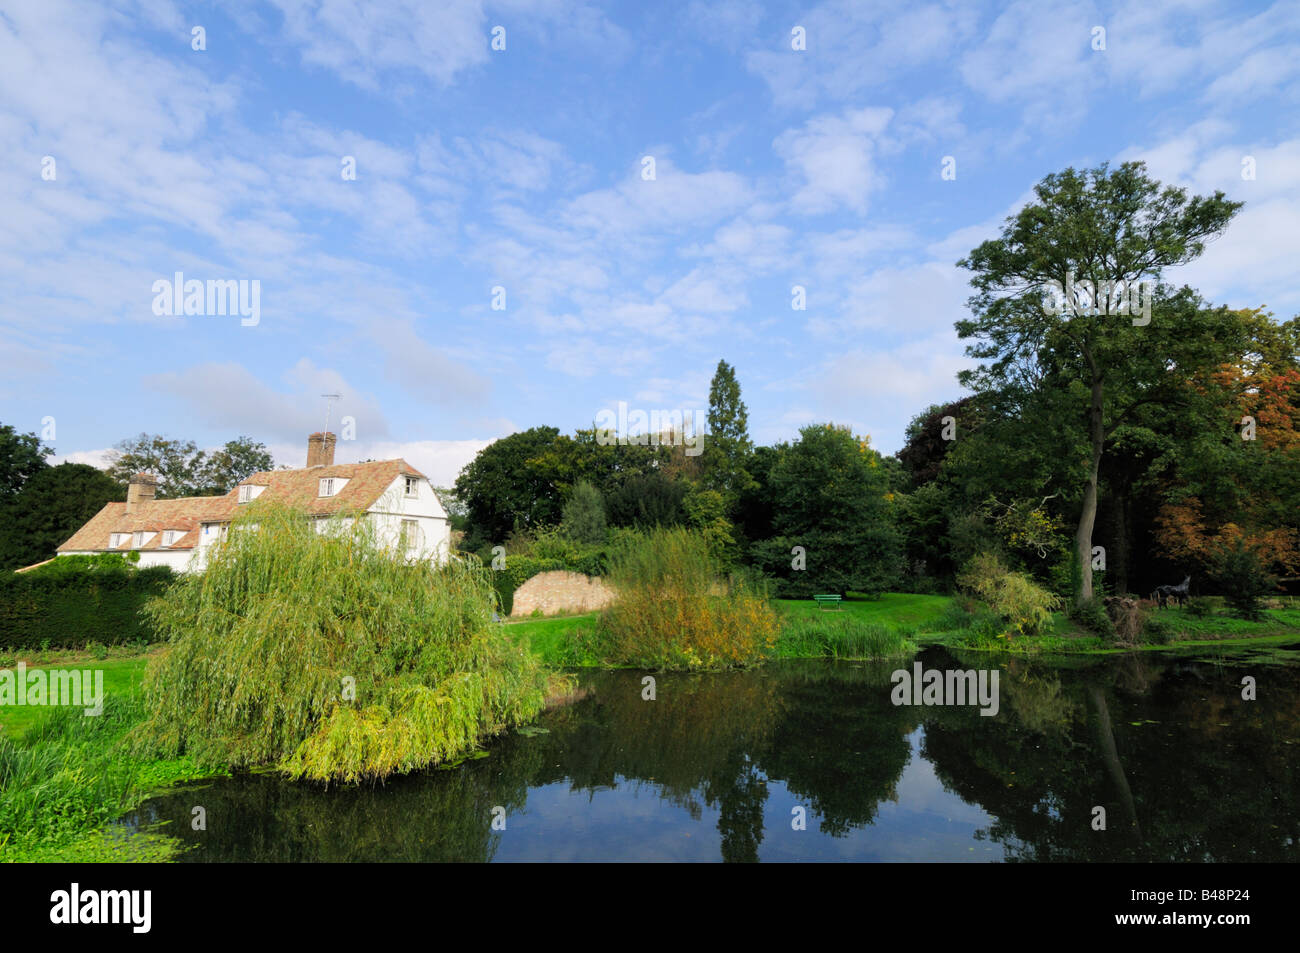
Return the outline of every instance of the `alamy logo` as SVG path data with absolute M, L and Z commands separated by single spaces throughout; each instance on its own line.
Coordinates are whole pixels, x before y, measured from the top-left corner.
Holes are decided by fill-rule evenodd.
M 703 450 L 705 415 L 701 410 L 629 410 L 626 402 L 620 400 L 617 411 L 607 408 L 601 410 L 595 419 L 596 440 L 599 445 L 684 446 L 686 456 L 698 456 Z
M 86 716 L 102 715 L 104 697 L 103 670 L 54 669 L 48 670 L 38 669 L 28 672 L 25 663 L 20 661 L 16 670 L 0 669 L 0 706 L 55 706 L 84 707 Z
M 175 272 L 174 280 L 158 279 L 153 283 L 152 290 L 155 295 L 152 306 L 153 314 L 160 316 L 189 316 L 240 315 L 242 326 L 256 326 L 260 321 L 260 279 L 229 279 L 201 281 L 197 279 L 185 280 L 182 272 Z
M 55 890 L 50 897 L 52 904 L 49 921 L 54 924 L 131 924 L 134 933 L 149 933 L 151 926 L 151 890 L 81 890 L 78 883 L 73 882 L 70 890 Z
M 1054 315 L 1133 315 L 1132 325 L 1144 326 L 1150 323 L 1153 287 L 1153 282 L 1147 279 L 1138 282 L 1118 280 L 1096 282 L 1086 279 L 1075 281 L 1074 271 L 1069 269 L 1064 285 L 1056 280 L 1047 282 L 1043 296 L 1043 307 L 1046 313 Z
M 915 662 L 911 672 L 904 669 L 893 671 L 891 681 L 895 686 L 891 693 L 893 705 L 980 705 L 980 716 L 995 716 L 999 709 L 999 684 L 1000 670 L 924 670 L 920 662 Z

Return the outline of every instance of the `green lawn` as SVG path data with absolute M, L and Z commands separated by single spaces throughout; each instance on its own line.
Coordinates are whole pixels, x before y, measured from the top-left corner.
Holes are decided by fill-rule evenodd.
M 37 669 L 52 670 L 67 669 L 102 670 L 105 696 L 125 696 L 133 694 L 138 690 L 150 655 L 142 654 L 137 656 L 110 658 L 101 660 L 88 656 L 72 661 L 61 661 L 47 665 L 26 664 L 28 672 Z M 9 706 L 0 706 L 0 735 L 18 739 L 52 710 L 47 707 Z
M 600 613 L 593 612 L 584 614 L 554 618 L 541 618 L 503 624 L 503 631 L 514 638 L 523 640 L 530 650 L 548 663 L 554 665 L 569 665 L 594 664 L 594 660 L 585 660 L 575 657 L 573 647 L 573 634 L 594 628 Z
M 835 609 L 822 609 L 811 599 L 781 599 L 775 600 L 781 612 L 791 615 L 831 615 L 836 612 L 847 613 L 859 621 L 879 623 L 895 628 L 919 628 L 940 618 L 953 600 L 950 596 L 901 593 L 885 593 L 875 600 L 853 592 Z

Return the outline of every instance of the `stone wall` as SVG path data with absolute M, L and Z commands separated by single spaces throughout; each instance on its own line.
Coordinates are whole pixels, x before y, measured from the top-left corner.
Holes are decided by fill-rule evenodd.
M 600 609 L 613 600 L 613 590 L 600 579 L 575 572 L 557 570 L 538 573 L 515 590 L 511 618 L 527 617 L 540 608 L 543 615 L 588 612 Z

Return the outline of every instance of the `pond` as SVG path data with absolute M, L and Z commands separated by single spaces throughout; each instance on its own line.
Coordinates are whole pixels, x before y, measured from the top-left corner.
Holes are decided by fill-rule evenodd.
M 1052 663 L 930 648 L 913 659 L 881 663 L 785 662 L 749 672 L 705 675 L 656 674 L 654 700 L 646 700 L 642 672 L 583 672 L 579 678 L 591 695 L 489 744 L 487 757 L 373 786 L 324 788 L 263 775 L 241 776 L 168 792 L 121 821 L 130 829 L 159 828 L 185 841 L 182 861 L 1289 861 L 1300 859 L 1300 665 L 1277 661 L 1294 653 L 1216 659 L 1151 653 Z M 894 705 L 891 674 L 914 663 L 941 670 L 998 668 L 998 713 L 982 716 L 977 705 Z M 206 830 L 191 829 L 196 805 L 206 812 Z M 1245 676 L 1255 679 L 1255 701 L 1241 698 Z

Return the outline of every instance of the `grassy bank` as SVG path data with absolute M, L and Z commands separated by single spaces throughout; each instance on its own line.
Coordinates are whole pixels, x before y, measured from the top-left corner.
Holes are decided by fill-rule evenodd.
M 0 862 L 52 862 L 151 861 L 171 859 L 180 843 L 160 832 L 129 833 L 111 824 L 160 788 L 212 775 L 189 758 L 155 759 L 133 756 L 127 735 L 144 717 L 140 688 L 148 656 L 63 663 L 45 668 L 102 667 L 104 671 L 104 707 L 101 715 L 86 717 L 82 708 L 3 708 L 4 732 L 0 736 Z
M 890 657 L 914 651 L 918 629 L 939 620 L 952 600 L 945 596 L 888 593 L 875 600 L 851 594 L 837 609 L 821 609 L 811 600 L 774 599 L 780 627 L 772 657 L 787 659 L 810 658 L 859 658 Z M 601 661 L 587 648 L 600 619 L 597 612 L 556 618 L 532 619 L 504 624 L 504 631 L 526 646 L 548 664 L 569 667 L 601 667 Z
M 956 599 L 948 596 L 888 593 L 875 600 L 852 595 L 833 610 L 821 609 L 812 600 L 775 600 L 781 624 L 774 658 L 881 657 L 906 651 L 902 641 L 1019 654 L 1111 654 L 1139 650 L 1195 650 L 1206 647 L 1236 645 L 1276 645 L 1300 638 L 1300 608 L 1270 609 L 1260 621 L 1241 620 L 1221 610 L 1202 616 L 1185 609 L 1163 609 L 1153 614 L 1163 631 L 1159 639 L 1132 646 L 1120 646 L 1081 627 L 1062 612 L 1053 613 L 1050 624 L 1041 636 L 1006 639 L 989 638 L 974 629 L 971 615 L 962 611 Z M 599 667 L 601 661 L 582 649 L 598 622 L 598 612 L 508 623 L 504 630 L 549 664 L 567 667 Z

